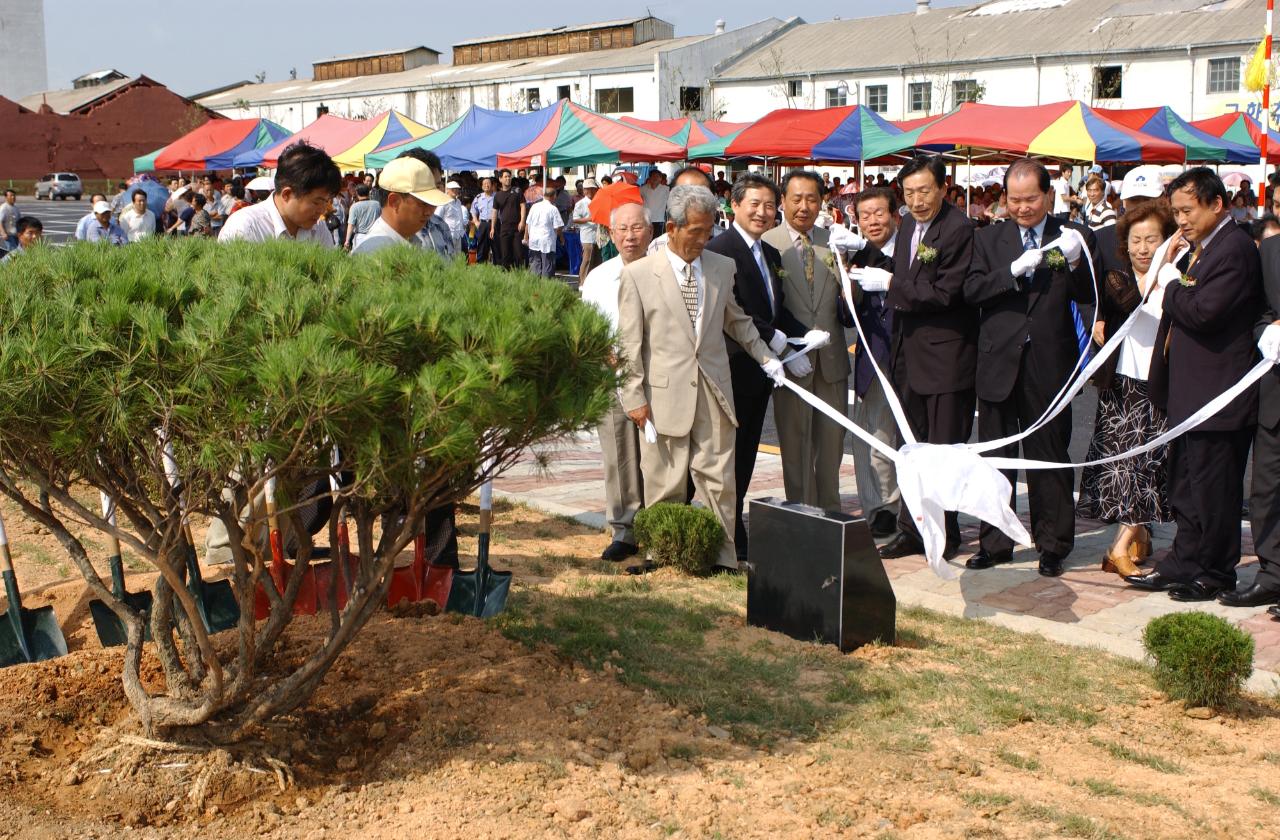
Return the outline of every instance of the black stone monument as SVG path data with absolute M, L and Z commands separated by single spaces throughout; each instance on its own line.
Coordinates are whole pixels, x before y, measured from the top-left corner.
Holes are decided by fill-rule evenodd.
M 747 622 L 806 641 L 818 639 L 838 646 L 845 653 L 876 639 L 888 644 L 896 640 L 896 599 L 865 520 L 771 497 L 749 501 L 749 550 Z

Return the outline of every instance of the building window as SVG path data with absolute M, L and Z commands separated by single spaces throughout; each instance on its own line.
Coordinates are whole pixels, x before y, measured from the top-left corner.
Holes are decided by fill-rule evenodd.
M 540 88 L 529 88 L 524 90 L 524 94 L 523 98 L 526 108 L 531 111 L 540 109 L 542 105 L 540 98 Z
M 1240 59 L 1236 57 L 1210 59 L 1208 63 L 1208 93 L 1238 93 L 1240 86 Z
M 931 110 L 931 98 L 932 84 L 928 82 L 909 83 L 908 93 L 909 101 L 909 110 L 912 112 L 927 112 Z
M 562 85 L 557 87 L 557 99 L 560 100 L 571 99 L 571 90 L 569 85 Z
M 1104 66 L 1094 68 L 1094 99 L 1117 99 L 1122 98 L 1122 82 L 1123 70 L 1121 66 Z
M 605 88 L 596 90 L 596 111 L 603 113 L 629 113 L 634 111 L 634 96 L 633 87 L 625 88 Z
M 866 106 L 872 111 L 878 113 L 885 113 L 888 109 L 888 89 L 887 85 L 869 85 L 865 88 L 866 92 Z
M 702 112 L 702 87 L 680 87 L 680 110 L 685 113 Z
M 978 101 L 980 97 L 978 84 L 976 80 L 957 80 L 952 83 L 953 102 L 957 106 L 967 103 Z
M 800 97 L 802 94 L 802 80 L 787 80 L 787 97 Z
M 845 107 L 847 104 L 847 88 L 843 87 L 835 87 L 833 88 L 827 88 L 825 92 L 825 99 L 826 107 L 830 108 L 837 107 Z

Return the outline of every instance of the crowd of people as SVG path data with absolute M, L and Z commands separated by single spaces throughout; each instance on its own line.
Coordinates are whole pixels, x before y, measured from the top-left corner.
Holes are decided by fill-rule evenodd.
M 299 143 L 283 152 L 274 179 L 172 181 L 158 217 L 144 188 L 94 196 L 76 238 L 123 245 L 151 235 L 215 236 L 221 240 L 289 239 L 348 249 L 356 255 L 406 243 L 450 258 L 528 267 L 545 278 L 561 269 L 580 278 L 581 293 L 616 326 L 622 389 L 600 427 L 612 539 L 602 556 L 619 562 L 637 553 L 633 519 L 642 506 L 701 497 L 727 533 L 716 570 L 734 573 L 749 556 L 743 506 L 771 399 L 788 500 L 836 510 L 845 431 L 780 384 L 786 378 L 895 448 L 905 439 L 893 409 L 897 401 L 913 439 L 938 445 L 969 442 L 998 442 L 991 454 L 1065 466 L 1026 469 L 1030 523 L 1042 576 L 1059 576 L 1074 546 L 1077 516 L 1119 526 L 1102 565 L 1139 589 L 1168 591 L 1174 599 L 1252 606 L 1280 601 L 1280 382 L 1273 373 L 1209 417 L 1204 406 L 1244 376 L 1259 358 L 1280 359 L 1280 240 L 1266 240 L 1275 218 L 1241 219 L 1222 180 L 1204 167 L 1167 179 L 1156 167 L 1138 167 L 1115 186 L 1091 171 L 1078 191 L 1065 168 L 1055 174 L 1035 159 L 1019 159 L 977 196 L 952 184 L 940 157 L 918 155 L 891 179 L 866 178 L 855 191 L 824 174 L 796 169 L 777 182 L 750 171 L 733 180 L 690 166 L 669 177 L 653 169 L 632 202 L 614 206 L 606 225 L 592 217 L 591 202 L 608 177 L 568 181 L 535 172 L 458 173 L 449 181 L 434 154 L 410 150 L 380 171 L 345 178 L 323 150 Z M 855 472 L 863 513 L 886 559 L 919 554 L 924 542 L 897 486 L 892 461 L 855 440 Z M 1118 351 L 1096 372 L 1097 418 L 1087 460 L 1119 459 L 1084 467 L 1077 489 L 1067 450 L 1072 427 L 1070 405 L 1050 411 L 1084 360 L 1118 334 Z M 1243 480 L 1252 449 L 1254 469 L 1249 511 L 1262 571 L 1250 588 L 1236 590 Z M 12 192 L 0 207 L 0 228 L 12 259 L 39 240 L 40 222 L 15 211 Z M 1013 542 L 985 522 L 966 568 L 980 570 L 1012 562 Z M 1138 567 L 1152 556 L 1151 525 L 1175 521 L 1176 537 L 1147 573 Z M 945 559 L 962 551 L 957 514 L 947 513 Z M 1184 422 L 1191 427 L 1166 446 L 1133 451 Z M 842 294 L 839 261 L 854 279 L 852 310 Z

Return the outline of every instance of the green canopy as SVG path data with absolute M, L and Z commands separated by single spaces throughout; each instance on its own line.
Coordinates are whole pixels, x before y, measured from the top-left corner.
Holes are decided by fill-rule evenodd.
M 133 162 L 133 169 L 135 174 L 143 172 L 148 172 L 155 171 L 155 161 L 158 156 L 168 145 L 159 148 L 145 155 L 135 158 Z

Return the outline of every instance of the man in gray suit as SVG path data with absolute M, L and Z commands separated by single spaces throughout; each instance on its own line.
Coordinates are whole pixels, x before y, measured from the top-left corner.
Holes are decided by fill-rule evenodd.
M 781 253 L 784 307 L 802 324 L 840 338 L 787 364 L 788 372 L 797 383 L 845 417 L 848 412 L 848 379 L 851 368 L 843 340 L 845 326 L 852 326 L 833 265 L 827 230 L 815 227 L 824 189 L 820 176 L 811 171 L 792 171 L 781 183 L 784 223 L 766 232 L 762 239 Z M 844 428 L 811 407 L 792 391 L 782 389 L 773 395 L 774 414 L 782 458 L 786 499 L 829 510 L 840 510 L 839 475 L 844 447 Z
M 672 189 L 667 202 L 667 248 L 623 267 L 618 294 L 621 357 L 629 369 L 622 391 L 622 407 L 641 430 L 652 424 L 650 439 L 640 447 L 646 507 L 662 502 L 685 502 L 688 476 L 692 474 L 697 493 L 716 515 L 727 535 L 716 565 L 724 572 L 738 569 L 734 544 L 735 485 L 734 454 L 736 419 L 725 334 L 738 342 L 777 384 L 786 376 L 781 363 L 763 342 L 752 321 L 737 303 L 733 295 L 734 261 L 704 250 L 718 208 L 714 196 L 705 187 L 679 186 Z

